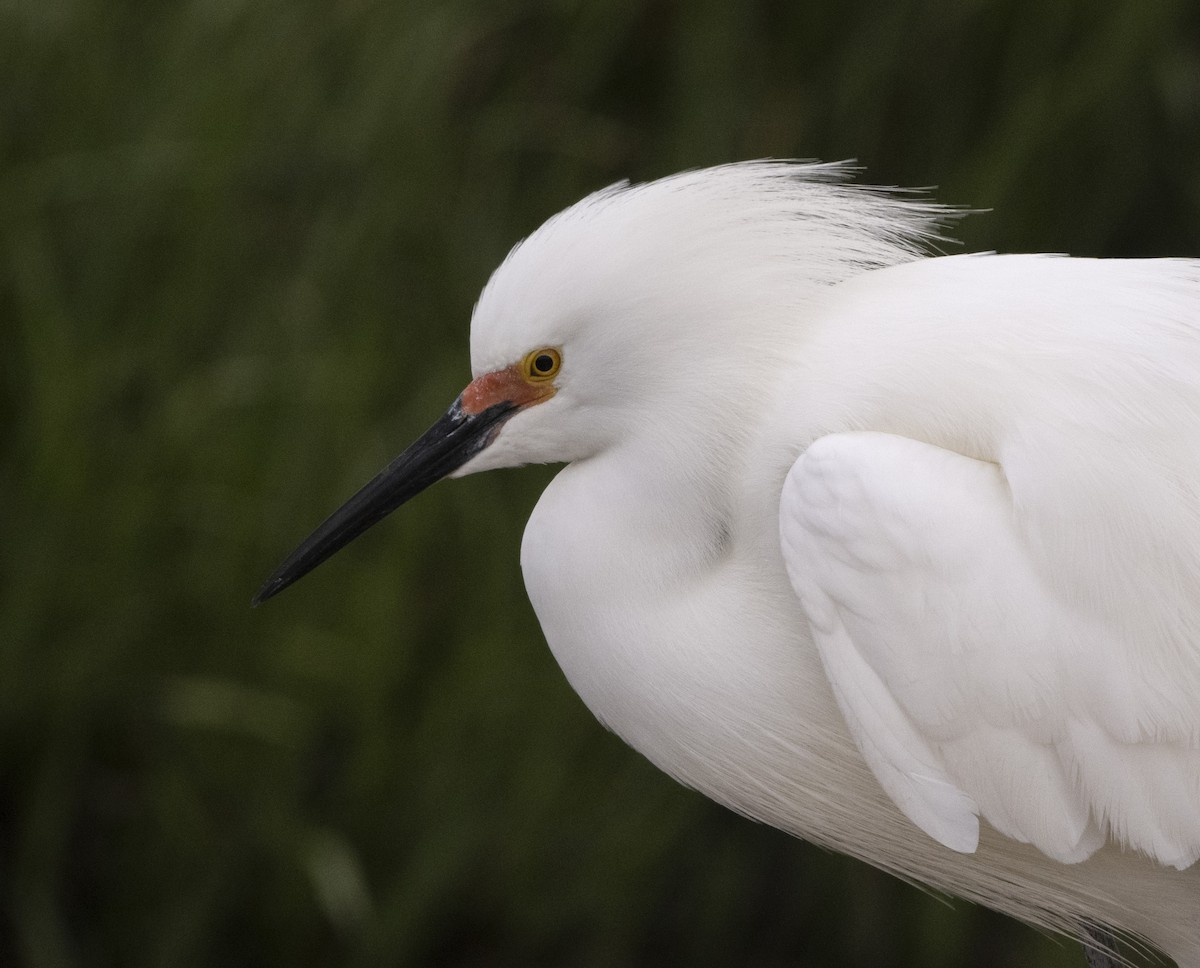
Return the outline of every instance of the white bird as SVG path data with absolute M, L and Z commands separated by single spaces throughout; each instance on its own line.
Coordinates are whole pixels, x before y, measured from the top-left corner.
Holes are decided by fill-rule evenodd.
M 1154 943 L 1185 968 L 1200 968 L 1200 377 L 1200 261 L 928 254 L 946 210 L 903 193 L 848 185 L 845 166 L 759 162 L 696 171 L 637 186 L 617 185 L 586 198 L 552 219 L 515 248 L 484 288 L 470 326 L 473 381 L 432 429 L 321 526 L 265 584 L 255 603 L 270 597 L 438 478 L 536 462 L 567 463 L 542 495 L 526 528 L 521 556 L 526 586 L 548 642 L 571 684 L 600 721 L 677 780 L 754 819 L 1032 923 L 1085 938 L 1104 927 Z

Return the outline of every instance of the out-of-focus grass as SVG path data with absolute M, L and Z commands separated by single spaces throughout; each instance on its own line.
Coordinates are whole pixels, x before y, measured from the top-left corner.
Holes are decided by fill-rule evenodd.
M 474 294 L 510 245 L 560 206 L 610 181 L 754 156 L 859 157 L 881 183 L 942 184 L 942 200 L 997 209 L 961 227 L 969 246 L 1121 254 L 1200 254 L 1200 22 L 1191 0 L 817 3 L 447 2 L 11 2 L 0 4 L 0 413 L 0 963 L 18 965 L 845 965 L 1077 965 L 1079 954 L 970 907 L 949 908 L 877 874 L 727 815 L 659 775 L 593 723 L 554 668 L 522 591 L 516 553 L 523 520 L 548 472 L 536 469 L 440 486 L 269 607 L 252 613 L 247 599 L 283 552 L 444 408 L 466 379 L 466 327 Z

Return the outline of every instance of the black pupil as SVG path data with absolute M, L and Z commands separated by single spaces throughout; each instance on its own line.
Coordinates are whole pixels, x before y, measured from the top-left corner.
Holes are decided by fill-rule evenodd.
M 554 362 L 552 357 L 546 354 L 543 354 L 536 357 L 533 364 L 536 371 L 543 374 L 550 372 L 553 368 Z

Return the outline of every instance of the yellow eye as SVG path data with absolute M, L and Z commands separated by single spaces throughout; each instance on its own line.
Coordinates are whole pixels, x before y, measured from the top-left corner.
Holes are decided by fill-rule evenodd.
M 553 379 L 561 369 L 561 356 L 558 350 L 551 348 L 543 348 L 532 352 L 525 357 L 522 363 L 521 371 L 525 380 L 534 383 L 543 382 Z

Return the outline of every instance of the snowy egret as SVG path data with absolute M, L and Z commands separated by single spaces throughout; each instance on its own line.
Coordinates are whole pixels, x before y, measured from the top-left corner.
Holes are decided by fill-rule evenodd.
M 471 322 L 472 382 L 432 428 L 316 530 L 266 582 L 255 603 L 273 596 L 437 479 L 534 462 L 567 463 L 539 499 L 520 551 L 525 583 L 547 640 L 568 679 L 599 720 L 673 777 L 737 811 L 904 876 L 1074 936 L 1104 938 L 1102 926 L 1155 943 L 1185 968 L 1200 968 L 1200 398 L 1200 260 L 1107 261 L 1046 256 L 930 255 L 943 209 L 905 193 L 851 186 L 844 167 L 760 162 L 721 167 L 595 193 L 553 218 L 513 250 L 482 291 Z

